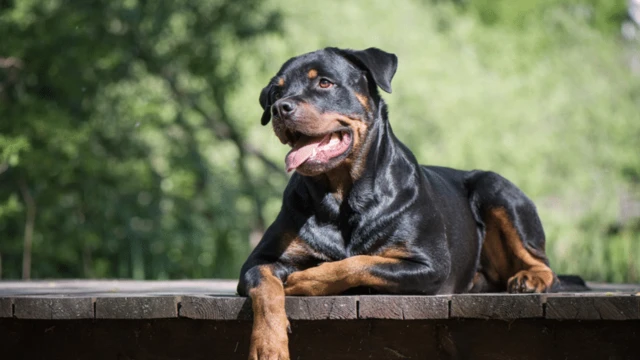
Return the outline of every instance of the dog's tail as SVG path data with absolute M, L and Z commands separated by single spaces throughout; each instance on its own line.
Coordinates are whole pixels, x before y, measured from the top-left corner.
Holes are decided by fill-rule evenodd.
M 591 291 L 591 288 L 588 287 L 586 283 L 580 276 L 574 275 L 557 275 L 558 281 L 556 281 L 552 287 L 551 292 L 584 292 Z

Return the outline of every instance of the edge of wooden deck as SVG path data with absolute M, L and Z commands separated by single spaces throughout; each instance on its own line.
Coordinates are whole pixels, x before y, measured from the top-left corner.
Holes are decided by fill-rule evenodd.
M 118 280 L 98 281 L 72 280 L 63 281 L 0 282 L 0 318 L 64 320 L 75 319 L 164 319 L 179 318 L 213 320 L 250 320 L 252 316 L 250 300 L 235 295 L 235 281 L 229 280 L 137 281 Z M 409 296 L 373 295 L 318 297 L 286 297 L 286 311 L 291 320 L 345 320 L 368 319 L 421 320 L 465 319 L 487 319 L 513 321 L 519 319 L 586 320 L 640 320 L 640 285 L 591 284 L 591 288 L 599 291 L 580 293 L 533 294 L 468 294 L 444 296 Z

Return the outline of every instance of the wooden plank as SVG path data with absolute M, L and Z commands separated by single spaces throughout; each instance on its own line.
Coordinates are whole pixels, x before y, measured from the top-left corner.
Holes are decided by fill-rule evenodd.
M 386 359 L 398 360 L 407 359 L 443 359 L 438 354 L 439 345 L 436 339 L 435 332 L 436 326 L 435 321 L 414 321 L 406 322 L 394 320 L 373 320 L 346 321 L 334 320 L 310 322 L 306 321 L 291 321 L 292 332 L 289 337 L 291 359 L 317 360 Z
M 315 321 L 291 321 L 292 332 L 289 337 L 291 359 L 317 360 L 380 359 L 522 359 L 526 360 L 637 359 L 640 352 L 640 321 L 562 321 L 543 319 L 526 319 L 518 321 L 467 319 L 401 321 L 371 319 L 354 321 L 331 320 Z M 183 319 L 75 321 L 48 320 L 34 321 L 18 319 L 0 319 L 2 359 L 90 359 L 94 360 L 129 359 L 166 359 L 199 360 L 210 359 L 247 360 L 252 327 L 249 321 L 208 321 Z
M 439 359 L 536 359 L 555 359 L 553 345 L 553 333 L 536 319 L 523 319 L 516 321 L 510 321 L 486 319 L 457 319 L 439 322 L 437 334 L 442 353 Z
M 95 319 L 149 319 L 172 318 L 178 317 L 178 304 L 180 301 L 180 297 L 170 296 L 153 296 L 149 297 L 111 297 L 97 298 L 95 304 Z
M 248 298 L 238 297 L 195 296 L 183 296 L 181 300 L 179 311 L 179 316 L 194 319 L 219 320 L 248 320 L 252 318 L 251 302 Z
M 0 298 L 0 318 L 9 318 L 13 317 L 13 300 L 10 298 Z
M 532 318 L 541 318 L 544 316 L 543 303 L 543 297 L 535 294 L 476 294 L 470 295 L 466 294 L 464 295 L 453 295 L 451 301 L 451 317 L 456 318 L 487 319 L 510 320 Z
M 51 319 L 51 310 L 50 299 L 46 298 L 34 297 L 29 298 L 14 298 L 14 317 L 22 319 Z
M 388 319 L 407 320 L 430 319 L 447 319 L 449 316 L 449 296 L 393 296 L 376 295 L 372 296 L 360 296 L 359 303 L 359 318 L 364 319 Z
M 631 294 L 635 293 L 640 292 L 640 284 L 623 284 L 607 283 L 591 282 L 587 282 L 587 286 L 591 289 L 592 292 L 612 292 L 627 293 Z
M 0 297 L 32 295 L 67 295 L 100 296 L 129 295 L 133 296 L 140 295 L 181 295 L 185 294 L 204 295 L 236 295 L 237 280 L 180 280 L 160 281 L 156 280 L 148 281 L 124 280 L 57 280 L 55 281 L 0 281 Z
M 221 288 L 230 293 L 236 281 L 156 281 L 66 280 L 60 281 L 0 282 L 0 318 L 17 317 L 27 319 L 84 319 L 94 317 L 94 308 L 91 297 L 97 298 L 95 310 L 97 318 L 122 319 L 141 318 L 175 318 L 179 316 L 194 318 L 225 320 L 251 320 L 251 307 L 247 299 L 234 296 L 208 296 Z M 450 315 L 456 318 L 500 319 L 537 318 L 544 316 L 542 302 L 548 301 L 546 307 L 549 319 L 598 319 L 627 320 L 640 318 L 640 305 L 638 296 L 634 296 L 637 285 L 601 284 L 593 289 L 608 289 L 623 292 L 609 293 L 588 292 L 579 294 L 568 293 L 537 295 L 482 294 L 457 295 L 450 297 L 403 296 L 386 296 L 288 297 L 285 304 L 290 319 L 308 320 L 341 319 L 445 319 Z M 182 308 L 178 309 L 179 294 L 186 294 L 181 303 Z
M 21 319 L 94 319 L 93 306 L 93 302 L 91 298 L 87 297 L 19 297 L 14 299 L 14 317 Z
M 560 320 L 640 320 L 640 296 L 621 295 L 579 296 L 554 295 L 547 298 L 546 305 L 546 318 Z
M 65 297 L 63 298 L 52 298 L 51 308 L 52 310 L 52 319 L 94 319 L 94 303 L 92 298 L 88 297 Z
M 334 320 L 357 319 L 357 297 L 353 296 L 337 296 L 335 297 L 286 297 L 285 304 L 287 315 L 291 320 Z
M 210 279 L 211 280 L 177 280 L 161 281 L 155 280 L 147 281 L 125 280 L 57 280 L 51 281 L 45 280 L 23 281 L 0 281 L 0 297 L 32 295 L 68 295 L 73 294 L 79 296 L 101 296 L 154 295 L 218 295 L 223 296 L 236 294 L 237 280 L 232 280 Z M 640 284 L 610 284 L 587 282 L 588 286 L 595 292 L 616 292 L 628 294 L 634 294 L 640 292 Z
M 0 329 L 2 349 L 2 359 L 88 359 L 95 360 L 168 359 L 195 360 L 216 359 L 233 360 L 238 359 L 247 360 L 252 328 L 251 321 L 206 321 L 181 318 L 177 319 L 86 321 L 29 321 L 9 319 L 0 322 Z M 289 337 L 291 359 L 315 360 L 386 359 L 425 359 L 428 353 L 438 360 L 438 345 L 435 335 L 435 326 L 433 322 L 381 320 L 346 321 L 341 320 L 295 321 L 291 322 L 292 331 Z
M 252 319 L 251 299 L 239 297 L 193 296 L 183 296 L 180 306 L 180 316 L 195 319 L 220 320 L 248 320 Z M 342 296 L 338 297 L 286 297 L 285 306 L 288 317 L 295 320 L 353 319 L 357 319 L 357 298 L 352 296 Z
M 461 319 L 453 321 L 439 321 L 438 337 L 444 353 L 434 358 L 447 359 L 543 359 L 547 360 L 618 359 L 637 359 L 640 352 L 640 321 L 562 321 L 543 319 L 524 319 L 515 321 L 468 319 Z

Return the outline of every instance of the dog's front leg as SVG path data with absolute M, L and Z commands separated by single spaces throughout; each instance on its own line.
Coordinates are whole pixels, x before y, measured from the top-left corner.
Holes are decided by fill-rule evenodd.
M 282 280 L 274 275 L 272 266 L 266 265 L 258 265 L 247 272 L 248 281 L 246 282 L 247 290 L 252 302 L 253 314 L 253 325 L 249 355 L 249 360 L 289 360 L 288 341 L 287 332 L 289 325 L 285 310 L 285 297 Z
M 391 293 L 414 293 L 435 294 L 449 271 L 447 262 L 442 261 L 439 268 L 420 262 L 404 259 L 392 258 L 380 256 L 359 255 L 333 262 L 327 262 L 315 267 L 291 273 L 287 278 L 284 289 L 287 295 L 324 296 L 339 294 L 351 288 L 360 287 L 368 287 Z

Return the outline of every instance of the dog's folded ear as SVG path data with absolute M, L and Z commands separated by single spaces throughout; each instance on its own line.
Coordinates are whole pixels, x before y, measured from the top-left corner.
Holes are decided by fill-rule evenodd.
M 391 53 L 388 53 L 377 48 L 370 48 L 363 50 L 338 50 L 349 59 L 357 63 L 370 73 L 373 79 L 379 87 L 387 93 L 391 93 L 391 81 L 397 69 L 398 63 L 398 59 L 396 55 Z
M 261 123 L 263 126 L 268 124 L 271 119 L 271 105 L 269 101 L 269 92 L 271 89 L 272 85 L 270 84 L 264 88 L 261 92 L 259 98 L 259 102 L 263 109 L 264 110 L 261 119 Z

